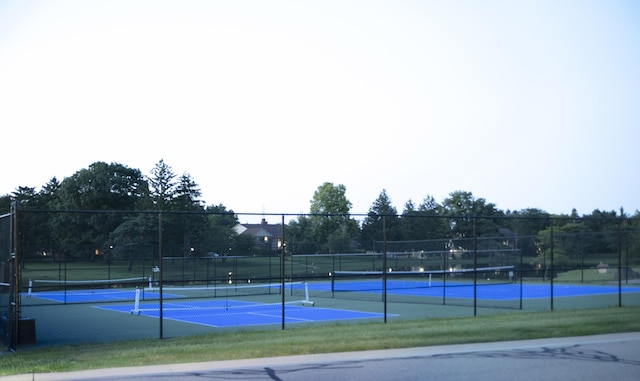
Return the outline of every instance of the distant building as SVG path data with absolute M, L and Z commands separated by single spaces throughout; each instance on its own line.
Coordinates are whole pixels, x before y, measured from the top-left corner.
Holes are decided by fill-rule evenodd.
M 597 270 L 599 274 L 607 274 L 609 271 L 609 265 L 602 262 L 600 262 L 597 266 Z
M 278 239 L 282 234 L 282 228 L 281 224 L 268 224 L 265 218 L 262 218 L 261 223 L 257 224 L 238 224 L 233 228 L 238 235 L 249 235 L 253 237 L 256 246 L 265 248 L 267 250 L 278 251 Z

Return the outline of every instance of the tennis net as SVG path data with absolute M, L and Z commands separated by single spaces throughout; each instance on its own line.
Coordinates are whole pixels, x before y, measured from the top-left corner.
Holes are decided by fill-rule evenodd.
M 381 271 L 337 271 L 331 274 L 330 283 L 331 281 L 330 291 L 333 298 L 338 294 L 357 293 L 366 294 L 380 294 L 386 291 L 393 294 L 417 296 L 432 296 L 435 292 L 427 290 L 435 288 L 486 286 L 507 284 L 515 282 L 515 266 L 498 266 L 492 267 L 422 271 L 390 271 L 385 274 Z M 386 282 L 382 283 L 383 275 L 386 275 Z
M 387 289 L 402 289 L 463 286 L 484 285 L 491 285 L 513 283 L 515 265 L 504 266 L 473 268 L 453 268 L 445 270 L 399 271 L 389 271 L 385 274 L 388 280 Z M 371 280 L 382 279 L 383 271 L 336 271 L 331 274 L 332 291 L 352 291 L 350 287 L 357 286 L 356 290 L 363 290 L 356 284 L 361 283 L 374 285 L 372 290 L 382 290 L 382 286 L 379 282 L 375 283 L 367 282 Z
M 49 302 L 64 303 L 88 303 L 121 301 L 123 300 L 132 301 L 137 297 L 141 300 L 157 300 L 163 297 L 169 299 L 206 299 L 259 296 L 266 295 L 280 295 L 282 291 L 282 282 L 275 282 L 253 283 L 249 281 L 245 284 L 228 281 L 220 282 L 216 281 L 181 285 L 164 282 L 162 286 L 150 278 L 144 277 L 104 280 L 76 280 L 72 281 L 44 280 L 30 280 L 26 295 L 31 300 L 30 304 L 40 304 Z M 302 286 L 300 282 L 285 282 L 285 289 Z
M 55 280 L 37 279 L 29 280 L 27 292 L 27 296 L 33 296 L 33 293 L 66 290 L 80 290 L 99 289 L 122 288 L 133 288 L 143 286 L 150 281 L 148 277 L 133 277 L 131 278 L 108 279 L 96 280 Z
M 287 287 L 304 287 L 306 296 L 304 300 L 296 300 L 284 302 L 280 301 L 267 302 L 261 301 L 244 301 L 235 299 L 238 295 L 234 294 L 230 295 L 226 293 L 230 291 L 236 292 L 230 287 L 220 287 L 216 290 L 216 296 L 211 295 L 205 300 L 188 301 L 172 300 L 167 303 L 163 303 L 162 310 L 167 312 L 171 311 L 211 312 L 226 310 L 248 309 L 253 310 L 266 308 L 271 309 L 282 306 L 282 304 L 314 305 L 315 303 L 309 300 L 308 290 L 303 282 L 287 283 Z M 141 314 L 141 312 L 152 312 L 161 310 L 156 305 L 140 304 L 144 300 L 142 296 L 143 290 L 137 289 L 135 297 L 134 306 L 130 314 Z M 242 288 L 243 295 L 238 296 L 245 296 L 246 290 L 253 289 L 260 289 L 256 286 L 246 286 Z M 194 287 L 186 291 L 195 291 Z M 274 285 L 272 288 L 282 288 Z M 221 298 L 222 294 L 226 296 Z
M 270 294 L 280 295 L 282 291 L 282 283 L 278 282 L 253 283 L 247 282 L 246 284 L 240 283 L 218 283 L 203 285 L 196 285 L 176 286 L 169 284 L 164 284 L 162 288 L 163 297 L 176 298 L 192 299 L 209 298 L 219 298 L 249 296 L 272 295 Z M 160 292 L 160 288 L 157 286 L 142 290 L 144 294 L 142 299 L 150 299 L 146 296 L 151 292 L 154 296 Z M 302 282 L 285 282 L 284 286 L 286 290 L 302 285 Z

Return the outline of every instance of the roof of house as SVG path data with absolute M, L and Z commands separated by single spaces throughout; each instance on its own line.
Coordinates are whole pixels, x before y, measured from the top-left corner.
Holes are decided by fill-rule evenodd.
M 235 227 L 236 232 L 239 234 L 249 234 L 253 236 L 260 237 L 275 237 L 282 234 L 282 229 L 281 224 L 268 224 L 266 220 L 263 218 L 260 224 L 240 224 Z

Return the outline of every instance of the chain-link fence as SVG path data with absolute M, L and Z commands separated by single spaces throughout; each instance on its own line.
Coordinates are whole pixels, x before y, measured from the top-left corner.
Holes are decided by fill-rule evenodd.
M 32 344 L 44 345 L 75 344 L 139 338 L 165 338 L 252 326 L 284 328 L 289 325 L 352 319 L 389 321 L 407 319 L 561 309 L 583 309 L 640 304 L 640 227 L 634 218 L 585 219 L 446 216 L 378 216 L 373 224 L 371 216 L 317 215 L 237 215 L 226 213 L 147 211 L 61 211 L 24 209 L 0 218 L 0 309 L 4 344 L 11 349 Z M 11 221 L 15 221 L 17 266 L 12 266 Z M 20 290 L 12 316 L 11 283 Z M 262 217 L 260 222 L 248 224 L 239 221 Z M 12 317 L 21 323 L 13 334 Z M 369 217 L 366 226 L 359 218 Z

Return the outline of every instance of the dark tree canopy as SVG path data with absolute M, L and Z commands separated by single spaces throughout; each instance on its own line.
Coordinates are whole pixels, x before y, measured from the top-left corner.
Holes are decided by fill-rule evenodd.
M 427 195 L 419 205 L 408 199 L 399 214 L 385 188 L 373 202 L 365 216 L 351 215 L 352 204 L 347 197 L 345 185 L 324 182 L 315 191 L 311 200 L 309 213 L 289 222 L 287 229 L 287 248 L 290 253 L 355 252 L 380 249 L 374 244 L 384 239 L 397 242 L 396 250 L 413 250 L 420 247 L 440 250 L 451 245 L 467 250 L 473 246 L 472 238 L 480 236 L 479 248 L 517 247 L 525 256 L 545 258 L 551 248 L 547 246 L 553 230 L 558 258 L 566 257 L 569 262 L 582 253 L 610 253 L 625 245 L 625 255 L 637 255 L 640 237 L 636 230 L 639 211 L 630 217 L 623 211 L 602 211 L 597 209 L 582 216 L 574 209 L 567 215 L 553 215 L 536 207 L 515 211 L 502 211 L 494 204 L 467 191 L 453 191 L 441 203 Z M 0 196 L 0 213 L 8 213 L 13 201 L 22 210 L 41 211 L 37 213 L 26 213 L 19 219 L 24 236 L 29 238 L 27 247 L 34 252 L 62 251 L 67 255 L 83 258 L 112 245 L 145 245 L 149 248 L 157 244 L 158 222 L 156 217 L 141 212 L 163 211 L 163 239 L 170 243 L 176 255 L 203 255 L 210 251 L 251 254 L 252 241 L 236 234 L 233 227 L 239 222 L 234 212 L 221 204 L 208 206 L 201 200 L 202 192 L 197 182 L 185 171 L 180 177 L 161 158 L 145 177 L 140 170 L 117 163 L 96 162 L 60 181 L 54 177 L 41 187 L 20 186 L 9 195 Z M 117 256 L 130 255 L 120 249 L 111 253 Z M 417 244 L 429 241 L 434 244 Z

